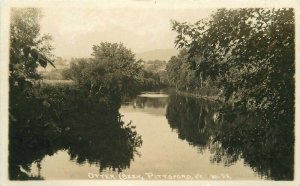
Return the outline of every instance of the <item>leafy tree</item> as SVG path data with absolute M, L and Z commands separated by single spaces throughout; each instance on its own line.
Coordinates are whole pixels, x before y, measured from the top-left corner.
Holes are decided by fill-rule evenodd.
M 140 61 L 135 60 L 135 56 L 130 49 L 127 49 L 123 44 L 102 42 L 98 45 L 93 45 L 93 52 L 92 56 L 94 56 L 93 60 L 93 64 L 98 68 L 103 67 L 105 68 L 105 75 L 103 83 L 107 82 L 113 84 L 109 84 L 110 88 L 113 86 L 119 91 L 123 92 L 132 88 L 141 80 L 141 66 Z
M 11 11 L 10 34 L 10 53 L 9 74 L 10 96 L 10 101 L 9 105 L 10 113 L 10 119 L 17 120 L 16 110 L 21 109 L 19 105 L 23 102 L 29 97 L 33 95 L 32 83 L 36 80 L 41 78 L 40 74 L 36 70 L 39 64 L 44 67 L 49 63 L 55 67 L 50 58 L 54 56 L 51 53 L 52 47 L 50 43 L 51 37 L 48 35 L 41 35 L 40 30 L 39 21 L 42 15 L 41 10 L 33 8 L 20 8 L 22 9 L 13 8 Z
M 154 60 L 150 60 L 144 63 L 144 68 L 147 72 L 148 71 L 155 73 L 158 73 L 165 70 L 167 64 L 166 61 Z
M 174 86 L 178 89 L 180 90 L 191 91 L 201 87 L 201 83 L 196 75 L 196 71 L 191 68 L 190 67 L 188 60 L 188 51 L 186 50 L 181 50 L 178 56 L 173 56 L 169 61 L 166 68 L 169 82 L 169 84 Z
M 140 88 L 144 90 L 150 90 L 159 89 L 166 86 L 168 84 L 167 80 L 166 67 L 166 61 L 154 60 L 150 60 L 146 62 L 141 60 L 142 70 L 142 74 L 141 79 L 142 79 L 141 83 Z
M 69 69 L 64 72 L 64 76 L 71 79 L 75 81 L 77 85 L 88 91 L 88 95 L 98 98 L 102 96 L 112 96 L 116 100 L 120 100 L 122 94 L 130 93 L 138 89 L 142 82 L 142 70 L 141 61 L 136 61 L 133 53 L 122 44 L 102 42 L 98 45 L 93 45 L 93 51 L 92 58 L 74 59 L 71 60 L 71 64 Z
M 177 31 L 178 35 L 175 42 L 178 47 L 184 47 L 188 49 L 190 66 L 195 70 L 199 78 L 205 79 L 210 78 L 223 90 L 226 100 L 231 98 L 240 109 L 255 110 L 262 114 L 267 118 L 293 120 L 294 114 L 294 92 L 295 52 L 294 45 L 295 29 L 294 14 L 293 9 L 218 9 L 209 19 L 201 20 L 192 25 L 190 24 L 173 21 L 173 30 Z
M 42 16 L 41 10 L 32 8 L 27 8 L 17 9 L 13 8 L 11 12 L 10 37 L 10 76 L 17 76 L 32 79 L 36 79 L 41 78 L 36 71 L 39 62 L 40 66 L 46 67 L 48 62 L 53 65 L 50 59 L 54 56 L 50 53 L 53 48 L 50 44 L 51 39 L 51 35 L 45 35 L 41 36 L 40 31 L 39 21 Z
M 85 86 L 89 86 L 86 88 L 89 88 L 90 84 L 89 77 L 90 73 L 89 69 L 91 68 L 89 67 L 91 64 L 91 59 L 89 58 L 72 58 L 70 64 L 70 68 L 64 70 L 63 75 L 65 79 L 70 79 L 75 81 L 75 83 L 81 87 Z

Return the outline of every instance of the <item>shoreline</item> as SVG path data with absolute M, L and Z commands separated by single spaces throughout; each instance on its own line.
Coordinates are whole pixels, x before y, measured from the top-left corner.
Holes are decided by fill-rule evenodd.
M 221 103 L 225 103 L 224 99 L 223 101 L 219 96 L 207 96 L 196 93 L 191 92 L 187 92 L 178 90 L 174 90 L 177 94 L 185 96 L 194 97 L 194 98 L 203 99 L 205 100 L 217 102 Z

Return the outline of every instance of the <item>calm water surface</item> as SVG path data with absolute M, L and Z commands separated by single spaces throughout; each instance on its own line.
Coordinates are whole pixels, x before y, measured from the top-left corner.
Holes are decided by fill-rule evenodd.
M 111 179 L 128 178 L 138 179 L 142 178 L 147 179 L 164 179 L 163 175 L 171 176 L 176 179 L 176 176 L 181 175 L 181 180 L 190 176 L 194 179 L 206 180 L 213 179 L 244 179 L 249 180 L 274 179 L 283 174 L 279 169 L 286 172 L 287 169 L 292 172 L 291 167 L 287 164 L 291 161 L 283 157 L 275 157 L 271 160 L 267 159 L 263 159 L 266 153 L 261 151 L 259 143 L 255 136 L 250 137 L 245 135 L 239 127 L 243 129 L 245 133 L 256 133 L 255 128 L 257 121 L 248 116 L 237 116 L 230 122 L 226 122 L 219 118 L 217 110 L 220 108 L 220 104 L 213 102 L 181 96 L 174 94 L 169 95 L 164 93 L 145 92 L 141 94 L 134 99 L 123 103 L 119 111 L 123 115 L 122 120 L 126 123 L 132 122 L 132 126 L 136 126 L 136 132 L 140 135 L 143 143 L 130 158 L 124 158 L 125 164 L 122 158 L 117 157 L 122 155 L 122 151 L 115 151 L 107 156 L 114 156 L 113 153 L 119 153 L 115 159 L 109 160 L 106 167 L 100 164 L 106 159 L 105 150 L 99 151 L 98 147 L 94 145 L 87 149 L 86 144 L 82 146 L 76 147 L 79 155 L 66 148 L 59 149 L 52 155 L 46 155 L 40 161 L 32 163 L 31 170 L 22 170 L 27 172 L 33 176 L 39 176 L 45 179 Z M 98 154 L 94 159 L 88 158 L 82 158 L 79 162 L 80 156 L 85 157 L 81 151 Z M 111 141 L 95 141 L 89 143 L 103 143 L 104 147 L 109 148 Z M 120 164 L 125 166 L 119 169 L 113 169 Z M 116 166 L 109 166 L 115 162 Z M 278 163 L 272 161 L 282 161 Z M 259 153 L 265 153 L 260 156 Z

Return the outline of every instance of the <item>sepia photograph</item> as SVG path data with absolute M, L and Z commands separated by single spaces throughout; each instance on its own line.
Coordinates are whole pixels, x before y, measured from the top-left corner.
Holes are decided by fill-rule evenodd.
M 1 155 L 2 170 L 6 171 L 6 183 L 30 183 L 35 186 L 48 181 L 80 180 L 97 183 L 107 180 L 123 185 L 128 181 L 142 181 L 148 183 L 152 181 L 194 181 L 213 185 L 215 181 L 257 181 L 261 184 L 276 181 L 292 183 L 296 180 L 296 122 L 295 118 L 296 24 L 297 9 L 292 6 L 245 7 L 195 6 L 172 6 L 172 2 L 145 0 L 122 6 L 110 6 L 100 5 L 81 6 L 68 0 L 68 6 L 53 5 L 17 4 L 4 4 L 6 15 L 2 14 L 1 31 L 7 30 L 1 38 L 2 51 L 7 51 L 7 59 L 1 60 L 3 66 L 7 66 L 7 72 L 1 68 L 1 73 L 6 74 L 7 86 L 7 98 L 0 99 L 7 101 L 6 115 L 1 112 L 1 117 L 7 117 L 7 124 L 1 123 L 1 131 L 7 126 L 6 140 L 1 143 L 1 150 L 7 149 L 7 153 Z

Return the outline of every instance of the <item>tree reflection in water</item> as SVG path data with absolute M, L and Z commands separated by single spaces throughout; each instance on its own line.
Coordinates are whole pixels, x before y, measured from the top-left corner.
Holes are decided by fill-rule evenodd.
M 223 163 L 225 167 L 234 164 L 240 159 L 244 159 L 244 163 L 250 166 L 256 172 L 263 177 L 274 180 L 293 180 L 294 168 L 294 125 L 293 121 L 271 121 L 262 122 L 255 117 L 248 114 L 232 114 L 224 116 L 223 119 L 216 117 L 217 112 L 220 108 L 219 104 L 213 102 L 176 95 L 170 95 L 166 116 L 171 128 L 177 131 L 179 138 L 188 141 L 189 144 L 197 147 L 201 153 L 207 148 L 211 153 L 211 163 Z
M 67 150 L 72 160 L 74 160 L 79 164 L 86 162 L 99 165 L 101 171 L 105 169 L 111 169 L 119 172 L 129 167 L 131 162 L 134 158 L 135 154 L 138 154 L 137 150 L 142 144 L 141 136 L 138 135 L 131 124 L 125 124 L 122 119 L 118 111 L 119 103 L 114 106 L 107 107 L 107 104 L 114 104 L 107 99 L 103 99 L 95 102 L 90 102 L 86 100 L 78 94 L 70 94 L 70 92 L 62 96 L 59 90 L 53 94 L 48 93 L 51 97 L 49 105 L 45 106 L 42 99 L 24 100 L 20 110 L 14 112 L 21 116 L 25 116 L 17 121 L 10 119 L 9 130 L 9 175 L 11 180 L 40 179 L 44 179 L 40 175 L 36 176 L 29 175 L 33 163 L 37 163 L 38 169 L 42 169 L 40 162 L 46 155 L 52 155 L 59 150 Z
M 133 107 L 136 108 L 134 107 L 141 108 L 164 108 L 167 104 L 167 99 L 169 98 L 165 97 L 158 97 L 160 98 L 156 97 L 154 98 L 144 97 L 135 97 L 137 98 L 133 100 L 133 105 L 134 103 Z

